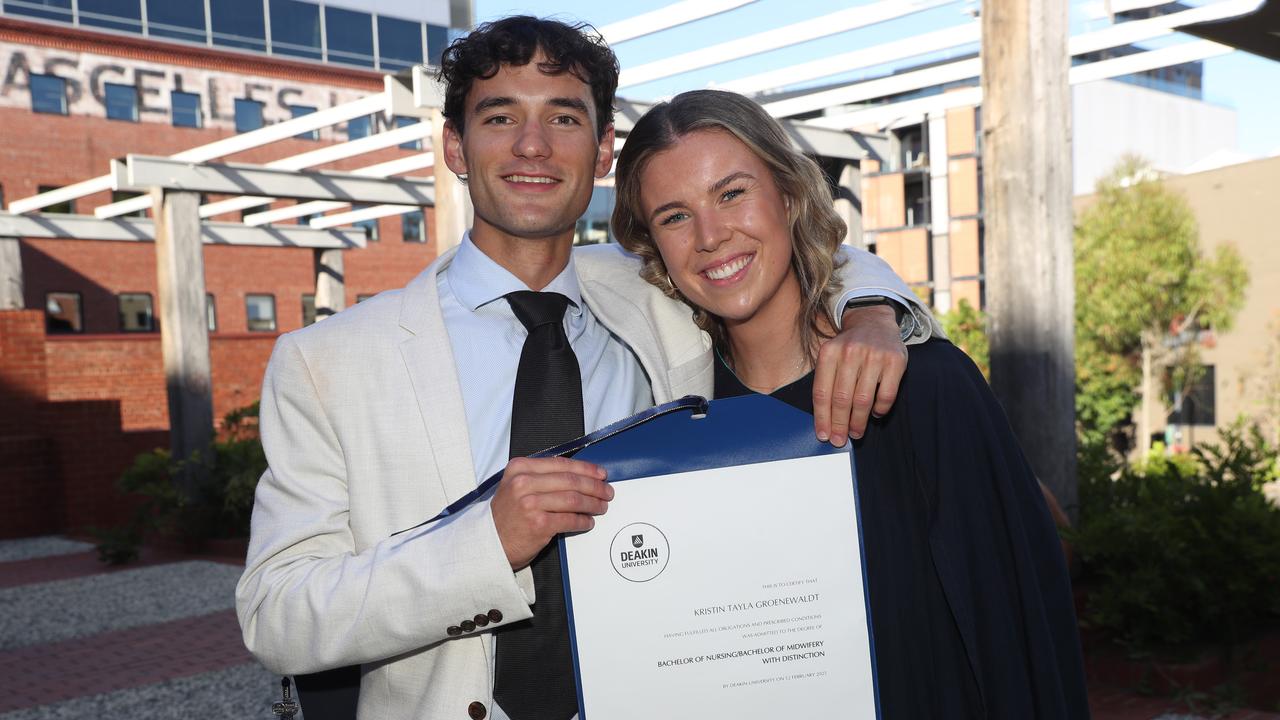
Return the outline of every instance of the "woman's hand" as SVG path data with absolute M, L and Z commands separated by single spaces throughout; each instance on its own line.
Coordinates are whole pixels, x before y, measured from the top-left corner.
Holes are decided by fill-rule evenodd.
M 841 448 L 847 437 L 862 438 L 870 414 L 885 415 L 894 403 L 907 363 L 907 351 L 901 339 L 893 308 L 885 304 L 848 309 L 843 315 L 841 332 L 820 347 L 815 372 L 813 398 L 816 433 L 819 439 Z

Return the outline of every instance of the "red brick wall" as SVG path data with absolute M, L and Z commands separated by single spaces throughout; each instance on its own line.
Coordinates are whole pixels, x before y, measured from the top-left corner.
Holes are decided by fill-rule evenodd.
M 61 482 L 52 469 L 52 442 L 49 438 L 37 435 L 0 436 L 0 538 L 22 537 L 50 533 L 59 526 L 61 501 Z
M 45 368 L 44 313 L 39 311 L 2 311 L 0 315 L 0 436 L 26 433 L 40 403 L 47 395 L 47 377 Z

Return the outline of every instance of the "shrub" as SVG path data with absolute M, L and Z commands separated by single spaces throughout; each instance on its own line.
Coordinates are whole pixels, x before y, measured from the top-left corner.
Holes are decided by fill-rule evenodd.
M 136 559 L 138 546 L 148 534 L 159 533 L 190 540 L 247 536 L 257 482 L 266 468 L 266 460 L 257 432 L 258 403 L 233 411 L 224 417 L 222 433 L 206 454 L 197 453 L 178 461 L 173 460 L 168 450 L 160 449 L 138 455 L 130 468 L 124 472 L 118 484 L 120 492 L 142 498 L 132 520 L 121 527 L 94 530 L 100 559 L 113 564 L 121 564 Z M 173 478 L 189 466 L 199 466 L 204 479 L 189 497 L 180 493 Z
M 1164 457 L 1158 448 L 1145 461 L 1110 475 L 1099 473 L 1080 477 L 1081 523 L 1067 534 L 1084 562 L 1089 593 L 1083 621 L 1137 654 L 1165 654 L 1207 644 L 1232 646 L 1280 617 L 1280 509 L 1268 501 L 1262 487 L 1276 476 L 1277 449 L 1266 442 L 1258 430 L 1237 425 L 1223 432 L 1221 445 L 1197 449 L 1193 454 Z

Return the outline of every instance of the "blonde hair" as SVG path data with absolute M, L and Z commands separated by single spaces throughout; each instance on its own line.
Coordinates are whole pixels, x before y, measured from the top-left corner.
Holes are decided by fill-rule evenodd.
M 643 259 L 642 277 L 669 296 L 692 306 L 696 325 L 709 333 L 722 353 L 729 352 L 722 320 L 692 303 L 671 283 L 663 260 L 645 222 L 640 200 L 641 174 L 654 155 L 670 148 L 688 134 L 706 130 L 727 132 L 745 145 L 770 168 L 775 183 L 787 201 L 787 214 L 793 246 L 791 266 L 799 281 L 802 309 L 797 319 L 801 342 L 811 361 L 815 360 L 819 340 L 831 336 L 826 328 L 837 326 L 829 311 L 832 297 L 840 290 L 836 272 L 835 253 L 846 232 L 846 225 L 834 211 L 831 192 L 822 171 L 813 160 L 794 150 L 784 130 L 756 102 L 735 93 L 714 90 L 688 91 L 653 107 L 634 125 L 618 158 L 616 173 L 616 202 L 612 217 L 612 229 L 620 245 Z

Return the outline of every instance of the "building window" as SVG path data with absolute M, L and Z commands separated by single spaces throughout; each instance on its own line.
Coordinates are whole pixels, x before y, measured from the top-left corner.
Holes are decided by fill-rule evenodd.
M 72 292 L 52 292 L 46 294 L 46 331 L 50 334 L 83 332 L 82 304 L 80 293 Z
M 920 226 L 927 225 L 929 221 L 928 212 L 928 202 L 927 183 L 924 176 L 918 173 L 906 174 L 904 187 L 905 225 L 910 226 Z
M 171 114 L 173 126 L 180 127 L 198 128 L 202 127 L 202 120 L 201 99 L 199 94 L 177 91 L 171 91 Z
M 367 137 L 371 134 L 371 118 L 367 116 L 350 119 L 347 124 L 347 134 L 348 140 L 354 140 Z
M 66 79 L 52 75 L 30 74 L 30 92 L 33 112 L 68 115 L 68 108 L 66 86 Z
M 316 319 L 316 306 L 314 294 L 302 294 L 302 327 L 306 327 L 315 323 Z
M 922 167 L 927 163 L 923 130 L 923 125 L 914 125 L 893 131 L 898 146 L 897 163 L 897 169 L 905 170 Z
M 1188 383 L 1169 382 L 1174 389 L 1168 400 L 1172 409 L 1166 422 L 1170 425 L 1191 425 L 1212 426 L 1216 424 L 1216 402 L 1215 365 L 1200 365 L 1195 368 Z
M 356 299 L 357 304 L 374 297 L 376 294 L 357 294 Z
M 135 86 L 110 83 L 105 83 L 104 88 L 106 111 L 106 115 L 108 119 L 138 122 L 138 92 Z
M 426 237 L 424 215 L 421 209 L 402 214 L 402 237 L 405 242 L 417 242 L 421 243 L 426 241 Z
M 319 5 L 291 0 L 270 0 L 271 49 L 273 54 L 293 56 L 317 60 L 321 60 L 321 49 Z
M 311 106 L 295 105 L 289 105 L 289 109 L 293 118 L 297 118 L 312 114 L 316 112 L 316 108 Z M 296 135 L 295 138 L 305 140 L 319 140 L 319 133 L 318 129 L 315 129 Z
M 237 98 L 234 102 L 235 126 L 237 132 L 248 132 L 263 127 L 263 102 L 242 98 Z
M 123 332 L 150 332 L 155 330 L 152 300 L 152 296 L 147 293 L 123 293 L 118 296 L 120 327 Z
M 359 220 L 351 223 L 352 226 L 363 231 L 367 242 L 375 242 L 380 240 L 378 223 L 378 219 L 373 219 Z M 353 210 L 363 209 L 370 206 L 364 205 L 354 205 Z
M 145 193 L 113 190 L 111 197 L 111 202 L 114 203 L 132 199 L 143 195 Z M 147 212 L 144 208 L 127 213 L 120 217 L 130 217 L 143 218 L 147 217 Z
M 83 25 L 136 33 L 142 33 L 141 6 L 138 0 L 79 0 L 77 6 L 79 23 Z
M 65 201 L 44 207 L 40 212 L 49 213 L 75 214 L 75 203 L 73 198 Z M 41 194 L 59 189 L 60 186 L 42 185 L 38 185 L 38 193 Z
M 152 36 L 171 38 L 204 44 L 206 40 L 205 7 L 203 0 L 146 0 L 148 32 Z
M 443 52 L 447 47 L 450 41 L 448 28 L 427 23 L 426 27 L 427 39 L 427 61 L 430 65 L 438 67 L 441 61 Z
M 349 10 L 328 5 L 325 9 L 325 21 L 328 61 L 370 68 L 374 67 L 372 19 L 368 13 Z
M 210 9 L 212 42 L 215 46 L 239 48 L 265 52 L 267 47 L 262 0 L 208 0 Z
M 206 306 L 207 328 L 210 333 L 217 331 L 217 319 L 215 298 L 213 294 L 207 292 L 206 297 Z
M 276 331 L 276 312 L 274 296 L 269 294 L 247 294 L 246 299 L 246 307 L 247 327 L 248 331 Z
M 377 20 L 378 46 L 380 69 L 393 72 L 415 66 L 423 63 L 422 46 L 422 28 L 420 23 L 380 16 Z
M 74 19 L 70 0 L 25 0 L 21 1 L 7 0 L 3 5 L 3 12 L 7 14 L 55 20 L 71 23 Z
M 416 118 L 401 116 L 396 116 L 394 120 L 396 128 L 402 128 L 417 124 L 420 121 Z M 399 149 L 412 150 L 421 150 L 421 144 L 420 140 L 412 140 L 398 145 Z

